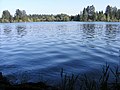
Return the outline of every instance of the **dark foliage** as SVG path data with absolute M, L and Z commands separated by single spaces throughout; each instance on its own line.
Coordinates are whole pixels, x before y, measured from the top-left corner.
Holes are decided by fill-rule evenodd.
M 21 10 L 17 9 L 14 16 L 12 16 L 8 10 L 4 10 L 1 19 L 0 17 L 0 22 L 4 22 L 2 23 L 7 22 L 37 22 L 50 21 L 48 22 L 55 21 L 108 21 L 108 22 L 112 21 L 110 22 L 114 21 L 119 22 L 120 20 L 120 9 L 117 9 L 117 7 L 113 7 L 109 5 L 106 8 L 105 13 L 102 11 L 95 11 L 95 7 L 93 5 L 91 6 L 87 6 L 87 8 L 84 8 L 82 12 L 81 10 L 81 13 L 77 15 L 73 16 L 71 16 L 66 14 L 48 15 L 35 14 L 31 15 L 27 15 L 25 10 Z

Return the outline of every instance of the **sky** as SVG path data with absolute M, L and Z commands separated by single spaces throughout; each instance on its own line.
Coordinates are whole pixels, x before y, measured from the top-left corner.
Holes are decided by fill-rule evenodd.
M 24 10 L 28 13 L 26 14 L 57 14 L 64 13 L 70 15 L 75 15 L 80 13 L 80 11 L 82 11 L 84 7 L 91 6 L 89 5 L 94 5 L 96 7 L 96 11 L 106 10 L 105 9 L 107 5 L 109 5 L 114 6 L 112 7 L 117 6 L 115 7 L 120 8 L 120 1 L 118 0 L 0 0 L 0 17 L 1 15 L 3 10 L 9 10 L 12 15 L 14 15 L 14 14 L 16 10 L 17 9 Z

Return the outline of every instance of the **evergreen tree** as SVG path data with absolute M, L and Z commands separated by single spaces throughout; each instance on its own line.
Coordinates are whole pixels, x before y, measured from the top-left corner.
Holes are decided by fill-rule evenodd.
M 94 21 L 95 9 L 96 8 L 92 5 L 93 6 L 89 6 L 86 8 L 88 15 L 88 19 Z
M 83 15 L 82 19 L 83 21 L 87 21 L 88 19 L 88 13 L 85 7 L 83 10 Z
M 115 7 L 112 8 L 112 12 L 111 15 L 112 13 L 112 18 L 110 18 L 114 21 L 116 21 L 117 12 L 117 8 Z
M 107 13 L 106 20 L 107 21 L 109 22 L 110 20 L 110 15 L 108 14 Z
M 118 9 L 116 16 L 116 17 L 119 22 L 120 18 L 120 9 Z
M 99 11 L 98 16 L 98 21 L 105 21 L 106 19 L 105 15 L 104 15 L 103 11 Z
M 108 20 L 108 18 L 112 19 L 112 8 L 109 4 L 106 8 L 105 14 L 106 16 L 106 20 Z

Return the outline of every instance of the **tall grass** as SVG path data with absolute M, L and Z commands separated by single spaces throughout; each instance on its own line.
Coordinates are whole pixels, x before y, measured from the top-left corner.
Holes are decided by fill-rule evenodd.
M 95 78 L 90 77 L 89 75 L 85 74 L 83 76 L 77 75 L 71 74 L 73 75 L 68 75 L 67 72 L 66 74 L 62 68 L 61 73 L 61 82 L 59 86 L 59 90 L 120 90 L 120 75 L 119 66 L 117 66 L 114 68 L 112 68 L 106 63 L 107 64 L 102 67 L 102 72 L 100 76 L 99 75 L 97 79 Z
M 1 88 L 8 87 L 6 88 L 12 88 L 14 90 L 21 90 L 22 87 L 22 90 L 27 90 L 31 88 L 36 88 L 31 90 L 120 90 L 120 69 L 118 65 L 114 67 L 110 67 L 106 62 L 106 65 L 103 66 L 101 70 L 102 73 L 97 77 L 99 78 L 94 78 L 89 75 L 90 74 L 85 74 L 82 76 L 78 74 L 79 75 L 71 74 L 72 75 L 65 73 L 66 72 L 62 69 L 61 68 L 60 77 L 61 78 L 58 86 L 49 86 L 48 84 L 44 83 L 40 83 L 32 84 L 34 83 L 26 84 L 28 83 L 24 84 L 18 85 L 17 86 L 13 85 L 9 85 L 5 84 L 5 86 L 3 83 L 2 87 L 0 84 L 0 89 L 1 90 Z M 6 90 L 6 89 L 2 89 L 5 90 Z M 8 90 L 10 89 L 7 89 Z
M 61 79 L 59 87 L 60 90 L 75 90 L 77 81 L 79 76 L 80 75 L 73 75 L 75 74 L 69 75 L 68 76 L 65 72 L 64 74 L 64 70 L 62 68 L 61 70 Z

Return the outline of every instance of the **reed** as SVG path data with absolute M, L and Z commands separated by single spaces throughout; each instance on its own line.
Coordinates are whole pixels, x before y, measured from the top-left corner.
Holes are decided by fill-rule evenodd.
M 105 65 L 101 68 L 101 72 L 100 76 L 96 79 L 97 78 L 92 78 L 92 77 L 88 75 L 90 74 L 84 74 L 82 77 L 79 73 L 78 75 L 72 74 L 71 75 L 66 73 L 63 68 L 62 70 L 61 68 L 60 77 L 61 78 L 60 81 L 57 83 L 60 83 L 56 86 L 55 84 L 55 86 L 51 86 L 43 82 L 35 83 L 28 83 L 17 85 L 10 85 L 10 84 L 6 79 L 6 78 L 2 76 L 2 73 L 0 76 L 0 90 L 11 90 L 9 89 L 16 90 L 26 90 L 30 89 L 35 90 L 120 90 L 120 71 L 119 71 L 120 69 L 118 65 L 114 67 L 109 67 L 111 66 L 106 63 L 106 65 Z
M 66 74 L 62 68 L 61 70 L 61 80 L 59 86 L 58 86 L 60 90 L 75 90 L 77 81 L 78 79 L 79 75 L 73 75 L 75 74 L 70 75 Z
M 112 68 L 106 63 L 106 65 L 102 66 L 101 70 L 102 72 L 98 78 L 98 79 L 93 78 L 86 74 L 82 75 L 84 76 L 78 75 L 74 75 L 76 74 L 68 75 L 67 72 L 66 74 L 62 68 L 61 73 L 61 84 L 59 86 L 60 89 L 58 90 L 120 90 L 120 75 L 119 66 L 117 65 L 116 67 Z

